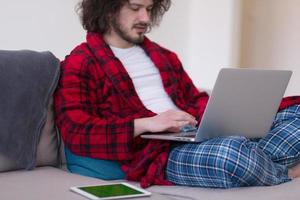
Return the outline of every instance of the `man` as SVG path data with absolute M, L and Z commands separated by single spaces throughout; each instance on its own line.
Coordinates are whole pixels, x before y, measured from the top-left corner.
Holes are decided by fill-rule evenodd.
M 62 63 L 62 75 L 55 97 L 56 121 L 66 146 L 66 155 L 68 167 L 72 172 L 104 179 L 114 179 L 125 178 L 132 180 L 141 181 L 141 186 L 146 187 L 152 184 L 174 184 L 194 186 L 226 188 L 253 185 L 273 185 L 287 181 L 300 175 L 299 165 L 289 170 L 287 168 L 299 162 L 300 141 L 300 122 L 299 117 L 300 111 L 299 98 L 285 102 L 284 109 L 278 114 L 272 130 L 266 138 L 262 138 L 259 142 L 254 142 L 242 137 L 217 138 L 198 144 L 172 144 L 164 141 L 150 141 L 141 139 L 139 135 L 146 132 L 177 132 L 187 125 L 194 126 L 200 121 L 208 99 L 207 93 L 199 92 L 186 73 L 176 55 L 146 38 L 145 33 L 158 23 L 171 4 L 169 0 L 83 0 L 79 8 L 83 26 L 87 31 L 87 41 L 76 47 Z

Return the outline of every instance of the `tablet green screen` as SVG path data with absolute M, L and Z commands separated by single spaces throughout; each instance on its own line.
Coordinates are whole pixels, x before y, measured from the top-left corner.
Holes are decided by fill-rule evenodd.
M 94 195 L 98 197 L 108 197 L 125 196 L 130 195 L 143 194 L 143 193 L 139 191 L 122 184 L 115 184 L 111 185 L 100 185 L 96 186 L 80 187 L 79 189 Z

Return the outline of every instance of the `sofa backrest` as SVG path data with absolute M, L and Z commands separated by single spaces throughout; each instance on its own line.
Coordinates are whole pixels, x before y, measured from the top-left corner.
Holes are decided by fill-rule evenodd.
M 48 106 L 48 110 L 46 122 L 43 128 L 37 149 L 37 167 L 40 166 L 58 166 L 59 164 L 59 157 L 60 159 L 59 150 L 59 140 L 58 135 L 56 132 L 54 124 L 53 103 L 52 99 L 51 99 Z M 21 169 L 15 161 L 5 156 L 0 154 L 0 172 L 10 171 L 15 170 Z

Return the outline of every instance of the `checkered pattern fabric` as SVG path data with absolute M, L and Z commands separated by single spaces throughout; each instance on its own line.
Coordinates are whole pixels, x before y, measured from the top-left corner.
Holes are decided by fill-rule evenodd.
M 164 171 L 170 147 L 169 142 L 144 140 L 139 137 L 134 137 L 134 119 L 149 117 L 156 115 L 145 107 L 138 96 L 131 79 L 123 65 L 114 55 L 109 46 L 105 42 L 101 34 L 89 32 L 87 36 L 87 41 L 76 47 L 61 63 L 61 75 L 58 87 L 54 96 L 56 123 L 59 129 L 65 145 L 73 154 L 90 158 L 119 161 L 128 180 L 141 181 L 141 187 L 146 187 L 152 184 L 170 184 L 164 180 Z M 145 38 L 141 46 L 160 72 L 163 85 L 165 90 L 177 107 L 193 115 L 200 121 L 209 97 L 205 92 L 199 92 L 185 71 L 176 54 L 156 44 Z
M 61 75 L 59 84 L 54 97 L 56 124 L 60 130 L 64 143 L 69 150 L 76 155 L 97 159 L 112 160 L 120 162 L 127 179 L 141 182 L 141 187 L 147 187 L 153 184 L 170 184 L 165 178 L 164 174 L 170 148 L 170 141 L 148 141 L 133 137 L 134 127 L 134 119 L 157 115 L 146 109 L 136 93 L 133 83 L 122 63 L 114 55 L 110 48 L 105 42 L 101 34 L 95 33 L 87 33 L 87 40 L 75 48 L 61 63 Z M 177 107 L 193 115 L 200 121 L 209 97 L 205 92 L 199 92 L 185 71 L 176 54 L 145 38 L 141 46 L 159 70 L 165 90 Z M 300 97 L 291 97 L 284 100 L 283 109 L 300 101 Z
M 264 152 L 270 156 L 273 161 L 287 166 L 292 166 L 300 160 L 300 141 L 299 143 L 300 137 L 300 103 L 299 105 L 295 105 L 287 108 L 278 113 L 276 117 L 270 132 L 267 136 L 263 138 L 259 141 L 258 145 Z
M 73 153 L 77 155 L 100 159 L 127 161 L 133 160 L 137 152 L 143 151 L 147 141 L 134 139 L 133 135 L 134 129 L 134 119 L 154 116 L 156 114 L 145 108 L 138 96 L 131 79 L 123 65 L 114 55 L 110 48 L 105 42 L 101 34 L 93 33 L 87 33 L 87 41 L 76 47 L 66 59 L 61 63 L 61 75 L 58 87 L 54 96 L 54 101 L 56 116 L 56 124 L 59 128 L 66 147 Z M 195 116 L 199 122 L 208 100 L 208 95 L 204 92 L 200 93 L 194 85 L 192 81 L 184 70 L 179 60 L 175 54 L 165 49 L 145 38 L 141 46 L 160 72 L 163 84 L 165 90 L 177 107 Z
M 174 147 L 170 153 L 166 171 L 166 175 L 168 180 L 176 184 L 182 185 L 208 187 L 225 188 L 247 186 L 276 185 L 288 181 L 288 167 L 298 162 L 300 158 L 299 154 L 300 150 L 300 105 L 295 105 L 283 110 L 278 113 L 271 129 L 267 136 L 255 142 L 243 137 L 235 136 L 211 139 L 200 144 L 185 144 Z

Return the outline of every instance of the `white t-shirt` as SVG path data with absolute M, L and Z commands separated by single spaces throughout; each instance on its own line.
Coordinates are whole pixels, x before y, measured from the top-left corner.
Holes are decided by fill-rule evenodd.
M 178 109 L 164 89 L 161 77 L 158 69 L 157 69 L 152 61 L 142 48 L 138 46 L 134 46 L 126 49 L 118 48 L 110 46 L 112 50 L 115 55 L 121 62 L 124 66 L 133 82 L 136 91 L 138 95 L 145 107 L 155 113 L 161 113 L 168 110 L 173 109 Z

